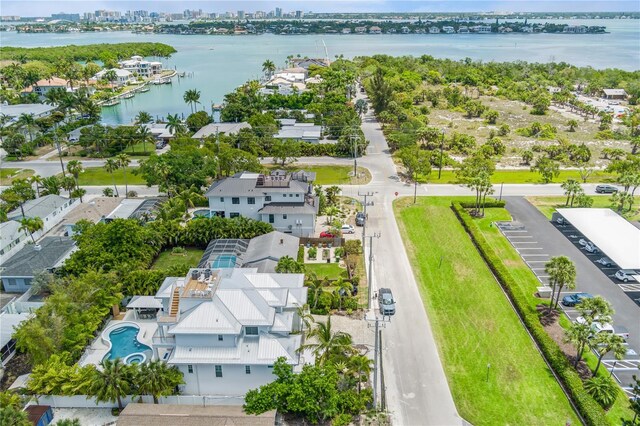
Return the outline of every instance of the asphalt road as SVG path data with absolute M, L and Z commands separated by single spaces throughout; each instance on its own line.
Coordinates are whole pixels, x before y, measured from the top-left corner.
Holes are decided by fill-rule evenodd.
M 627 328 L 630 334 L 628 341 L 629 345 L 636 353 L 640 353 L 640 308 L 619 286 L 609 275 L 615 273 L 615 270 L 603 270 L 592 261 L 607 254 L 588 255 L 562 233 L 561 228 L 556 228 L 537 208 L 521 197 L 506 197 L 507 209 L 511 214 L 514 220 L 524 225 L 535 242 L 534 246 L 542 249 L 528 252 L 536 254 L 538 263 L 535 267 L 544 267 L 543 261 L 555 256 L 565 255 L 573 261 L 577 269 L 576 289 L 567 293 L 580 292 L 586 292 L 596 295 L 600 295 L 611 303 L 615 310 L 613 318 L 613 326 L 621 325 Z M 544 254 L 549 255 L 543 258 Z

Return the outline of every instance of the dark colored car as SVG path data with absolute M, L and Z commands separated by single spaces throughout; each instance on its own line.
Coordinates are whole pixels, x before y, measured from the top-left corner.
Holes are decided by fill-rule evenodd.
M 366 219 L 365 214 L 362 212 L 358 212 L 356 213 L 355 222 L 357 226 L 364 226 Z
M 563 297 L 562 302 L 563 305 L 568 307 L 572 307 L 584 300 L 593 298 L 592 294 L 586 293 L 577 293 L 569 295 Z
M 320 233 L 320 238 L 333 238 L 336 236 L 328 231 L 324 231 Z
M 595 189 L 596 193 L 613 193 L 618 192 L 618 188 L 614 186 L 605 184 L 600 184 L 602 185 L 597 185 Z

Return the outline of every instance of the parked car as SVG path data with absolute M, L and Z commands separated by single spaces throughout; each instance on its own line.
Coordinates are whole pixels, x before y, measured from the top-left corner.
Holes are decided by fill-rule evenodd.
M 596 193 L 613 193 L 618 192 L 618 188 L 612 185 L 602 184 L 601 185 L 597 185 L 595 189 Z
M 353 234 L 355 233 L 355 229 L 352 225 L 344 224 L 341 228 L 341 232 L 344 234 Z
M 357 226 L 364 226 L 366 219 L 365 214 L 362 212 L 357 212 L 356 215 L 355 222 Z
M 635 276 L 639 274 L 634 270 L 624 269 L 623 269 L 616 271 L 615 276 L 617 279 L 626 283 L 630 281 L 636 281 L 636 280 Z
M 596 333 L 606 333 L 615 334 L 621 337 L 626 341 L 628 340 L 629 336 L 629 331 L 625 327 L 619 326 L 614 327 L 613 325 L 609 324 L 602 324 L 598 322 L 594 322 L 592 325 L 592 330 Z
M 591 242 L 583 238 L 580 238 L 578 242 L 579 244 L 580 245 L 584 247 L 585 246 L 588 244 L 591 244 Z
M 156 141 L 155 147 L 156 145 L 156 149 L 162 149 L 166 146 L 166 142 L 162 141 L 158 141 L 157 143 Z
M 602 265 L 605 267 L 610 267 L 614 264 L 613 263 L 610 258 L 604 257 L 602 257 L 598 259 L 594 262 Z
M 576 293 L 574 294 L 568 295 L 564 297 L 563 296 L 562 303 L 563 305 L 568 307 L 572 307 L 576 305 L 586 299 L 590 299 L 594 296 L 588 293 Z
M 600 251 L 597 246 L 590 242 L 588 242 L 584 247 L 585 251 L 586 251 L 593 254 L 599 253 Z
M 392 293 L 390 289 L 386 288 L 381 288 L 378 293 L 378 296 L 380 311 L 382 315 L 394 315 L 396 311 L 395 306 L 395 301 Z
M 335 235 L 328 231 L 324 231 L 320 233 L 320 238 L 335 238 Z

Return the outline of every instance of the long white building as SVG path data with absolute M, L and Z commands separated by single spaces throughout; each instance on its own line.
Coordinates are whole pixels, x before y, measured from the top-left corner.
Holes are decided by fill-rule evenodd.
M 298 309 L 306 303 L 307 295 L 303 274 L 258 273 L 256 268 L 223 268 L 219 269 L 191 269 L 185 278 L 166 278 L 156 297 L 162 304 L 162 309 L 157 317 L 158 329 L 153 338 L 154 357 L 176 366 L 183 373 L 185 382 L 181 390 L 183 394 L 198 395 L 242 396 L 248 391 L 275 380 L 272 368 L 278 358 L 283 357 L 295 368 L 303 365 L 304 361 L 297 352 L 303 336 L 299 333 L 301 325 Z

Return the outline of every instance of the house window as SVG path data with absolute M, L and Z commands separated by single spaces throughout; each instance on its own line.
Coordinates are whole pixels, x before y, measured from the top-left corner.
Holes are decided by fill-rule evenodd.
M 300 194 L 296 193 L 295 196 L 297 198 L 301 197 L 300 196 Z
M 249 336 L 250 335 L 258 335 L 258 327 L 245 327 L 245 335 Z
M 216 365 L 215 368 L 215 375 L 218 379 L 219 378 L 223 377 L 222 370 L 222 366 L 220 365 Z
M 286 220 L 287 218 L 287 214 L 283 214 L 283 219 Z
M 218 341 L 223 341 L 223 335 L 218 335 Z
M 224 202 L 225 198 L 224 200 L 224 197 L 220 197 L 220 202 Z
M 187 365 L 188 373 L 191 374 L 193 373 L 193 366 L 191 365 Z
M 247 374 L 251 374 L 251 366 L 247 365 L 246 367 L 245 365 L 245 373 Z
M 271 201 L 271 196 L 265 196 L 265 202 Z
M 232 197 L 232 204 L 240 204 L 240 198 L 238 197 Z
M 248 197 L 248 204 L 252 205 L 255 204 L 255 197 Z
M 283 194 L 283 197 L 286 198 L 287 196 L 287 194 Z
M 274 214 L 269 214 L 269 223 L 274 223 L 275 217 L 274 219 Z
M 237 212 L 231 212 L 229 216 L 231 218 L 239 217 L 241 215 Z

